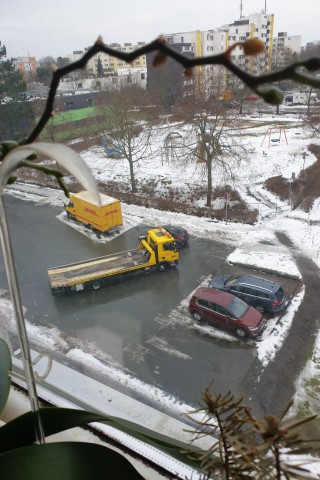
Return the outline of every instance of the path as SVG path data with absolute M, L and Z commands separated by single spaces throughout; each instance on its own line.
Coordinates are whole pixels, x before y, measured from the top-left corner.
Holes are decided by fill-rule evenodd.
M 299 309 L 296 313 L 291 327 L 283 345 L 274 358 L 262 372 L 258 362 L 253 368 L 246 380 L 241 386 L 242 395 L 244 396 L 246 404 L 251 406 L 255 415 L 260 417 L 266 414 L 273 414 L 280 417 L 295 392 L 295 381 L 305 366 L 313 350 L 316 336 L 319 330 L 319 305 L 317 301 L 320 290 L 320 280 L 319 269 L 312 260 L 302 255 L 300 250 L 296 249 L 289 238 L 281 232 L 277 232 L 277 236 L 281 243 L 285 245 L 290 249 L 297 266 L 302 276 L 302 280 L 305 286 L 305 294 Z

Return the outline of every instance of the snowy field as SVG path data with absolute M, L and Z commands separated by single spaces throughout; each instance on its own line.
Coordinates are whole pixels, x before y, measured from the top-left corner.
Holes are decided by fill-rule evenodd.
M 319 199 L 315 202 L 311 211 L 307 213 L 297 210 L 291 211 L 288 204 L 283 203 L 262 188 L 261 182 L 270 177 L 280 175 L 290 179 L 293 172 L 297 177 L 299 172 L 313 163 L 316 159 L 309 153 L 304 162 L 303 155 L 310 143 L 316 143 L 315 139 L 310 139 L 298 118 L 283 117 L 264 117 L 262 121 L 275 119 L 278 123 L 281 119 L 289 125 L 280 132 L 277 126 L 274 133 L 269 137 L 266 126 L 245 130 L 246 136 L 239 137 L 245 142 L 250 153 L 245 160 L 235 167 L 233 184 L 223 171 L 216 170 L 214 177 L 214 186 L 228 183 L 238 190 L 244 200 L 259 209 L 259 220 L 254 226 L 211 221 L 207 219 L 122 204 L 124 226 L 118 229 L 120 234 L 129 228 L 141 224 L 157 224 L 173 223 L 187 228 L 191 235 L 219 240 L 235 247 L 228 261 L 245 265 L 259 269 L 267 268 L 277 273 L 295 278 L 302 278 L 288 249 L 279 243 L 275 231 L 286 233 L 300 253 L 309 257 L 320 267 L 320 226 Z M 185 183 L 201 184 L 203 179 L 199 171 L 192 165 L 179 165 L 164 161 L 159 146 L 169 131 L 167 126 L 149 158 L 137 165 L 136 176 L 138 181 L 159 180 L 159 185 L 164 181 L 170 181 L 172 186 L 182 187 Z M 283 317 L 280 325 L 273 325 L 271 320 L 256 347 L 258 357 L 264 367 L 272 360 L 284 341 L 294 316 L 303 298 L 304 292 L 303 287 L 301 293 L 296 296 Z M 81 154 L 98 181 L 112 179 L 129 183 L 129 169 L 125 160 L 115 160 L 106 158 L 102 147 L 95 147 Z M 302 403 L 306 403 L 311 395 L 313 401 L 309 402 L 311 413 L 317 413 L 319 409 L 319 399 L 316 393 L 305 386 L 312 384 L 311 380 L 317 373 L 320 342 L 320 335 L 317 340 L 313 357 L 305 368 L 297 384 L 295 409 Z M 41 204 L 46 203 L 62 207 L 65 198 L 61 192 L 44 188 L 40 189 L 32 186 L 13 185 L 7 189 L 13 194 Z M 64 340 L 58 330 L 28 324 L 29 335 L 33 338 L 41 339 L 41 343 L 51 351 L 63 346 Z M 107 367 L 87 352 L 75 347 L 68 355 L 103 373 Z M 1 300 L 2 324 L 10 330 L 14 327 L 10 303 L 4 295 Z M 167 402 L 169 398 L 161 397 L 161 392 L 138 381 L 133 387 L 146 392 L 160 401 Z M 209 327 L 200 326 L 214 336 L 227 338 L 231 341 L 238 341 L 227 334 Z M 127 382 L 126 374 L 109 368 L 107 374 L 114 377 L 121 382 Z M 189 296 L 172 313 L 173 318 L 185 311 Z M 77 228 L 80 234 L 91 235 L 87 229 L 73 224 L 73 228 Z M 180 404 L 177 408 L 181 411 L 186 411 L 187 406 Z M 58 217 L 62 221 L 68 221 L 63 213 Z M 269 141 L 277 135 L 280 141 L 274 142 Z M 180 125 L 172 125 L 172 130 L 177 131 Z M 102 241 L 93 235 L 91 237 L 94 242 Z M 254 200 L 252 194 L 257 195 L 261 202 Z M 251 122 L 262 120 L 250 118 Z

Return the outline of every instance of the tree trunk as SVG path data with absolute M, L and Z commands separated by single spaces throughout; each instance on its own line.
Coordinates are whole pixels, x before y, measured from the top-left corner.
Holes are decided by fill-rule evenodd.
M 212 197 L 212 159 L 208 153 L 207 151 L 206 155 L 207 173 L 207 201 L 206 205 L 207 207 L 211 207 Z
M 133 163 L 132 159 L 128 159 L 129 163 L 130 171 L 130 175 L 131 189 L 132 193 L 135 193 L 137 191 L 136 187 L 136 183 L 135 179 Z

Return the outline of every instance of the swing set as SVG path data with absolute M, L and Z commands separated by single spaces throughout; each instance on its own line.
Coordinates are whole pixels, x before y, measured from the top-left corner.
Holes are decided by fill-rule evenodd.
M 285 129 L 284 127 L 275 127 L 271 128 L 268 128 L 266 133 L 261 144 L 261 146 L 262 146 L 267 136 L 268 136 L 269 139 L 268 144 L 268 148 L 270 147 L 270 143 L 278 144 L 279 143 L 280 144 L 282 133 L 283 133 L 287 146 L 288 144 Z M 272 136 L 274 133 L 275 131 L 277 134 L 277 136 L 272 137 Z

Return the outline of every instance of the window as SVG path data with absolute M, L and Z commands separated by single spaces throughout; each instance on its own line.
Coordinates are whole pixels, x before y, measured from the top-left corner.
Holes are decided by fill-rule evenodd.
M 214 310 L 218 313 L 225 316 L 230 316 L 230 312 L 229 312 L 221 306 L 220 305 L 214 304 Z
M 256 294 L 257 296 L 261 298 L 268 299 L 270 298 L 270 295 L 266 292 L 261 291 L 257 291 Z
M 281 286 L 275 293 L 275 296 L 278 301 L 283 299 L 284 297 L 284 292 Z
M 175 250 L 175 246 L 172 242 L 168 242 L 168 243 L 163 244 L 163 250 L 166 251 L 173 251 Z
M 244 291 L 243 287 L 239 286 L 234 286 L 229 288 L 231 289 L 229 290 L 241 293 L 243 293 L 243 289 Z
M 206 301 L 208 300 L 198 299 L 196 303 L 200 306 L 207 308 L 209 307 L 210 303 L 211 302 Z

